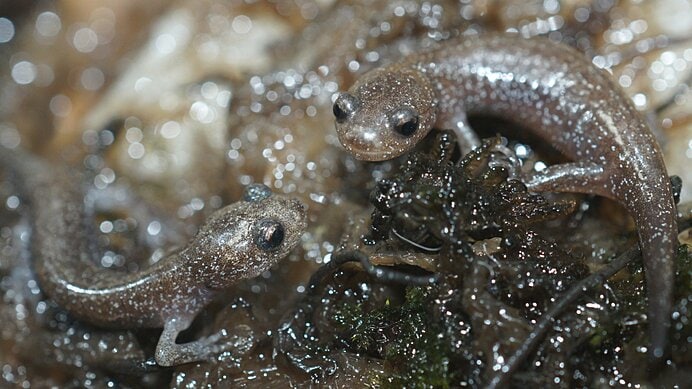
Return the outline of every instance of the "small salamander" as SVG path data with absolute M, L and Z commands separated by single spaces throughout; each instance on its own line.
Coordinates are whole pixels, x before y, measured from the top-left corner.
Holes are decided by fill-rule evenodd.
M 489 115 L 513 121 L 551 145 L 573 162 L 555 165 L 526 179 L 527 186 L 534 191 L 572 192 L 594 194 L 614 199 L 624 205 L 636 223 L 645 266 L 648 294 L 651 355 L 657 359 L 663 356 L 667 346 L 667 333 L 670 323 L 677 233 L 674 201 L 661 152 L 645 121 L 604 71 L 595 67 L 577 50 L 546 39 L 526 39 L 511 35 L 490 35 L 446 42 L 431 50 L 411 55 L 393 64 L 376 69 L 364 75 L 345 93 L 339 94 L 333 106 L 338 136 L 343 146 L 358 159 L 376 161 L 394 158 L 412 149 L 433 127 L 455 130 L 463 153 L 479 145 L 479 140 L 467 123 L 467 115 Z
M 178 334 L 188 328 L 197 314 L 223 289 L 240 280 L 257 276 L 289 253 L 297 244 L 306 226 L 306 211 L 299 201 L 275 195 L 265 185 L 252 185 L 247 188 L 243 200 L 223 208 L 212 214 L 185 248 L 163 258 L 149 268 L 133 273 L 122 273 L 101 268 L 94 262 L 98 256 L 93 247 L 93 234 L 88 227 L 89 220 L 82 190 L 70 173 L 21 152 L 3 149 L 0 153 L 0 165 L 17 178 L 17 185 L 23 197 L 30 205 L 33 226 L 32 243 L 35 270 L 42 290 L 53 300 L 77 317 L 100 326 L 123 328 L 164 328 L 157 345 L 155 359 L 160 366 L 171 366 L 205 359 L 222 350 L 220 333 L 185 344 L 174 343 Z

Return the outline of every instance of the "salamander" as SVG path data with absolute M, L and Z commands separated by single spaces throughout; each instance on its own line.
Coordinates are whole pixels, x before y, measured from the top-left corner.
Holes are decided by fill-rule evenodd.
M 339 94 L 333 106 L 338 137 L 342 145 L 358 159 L 372 161 L 392 159 L 409 151 L 434 127 L 454 130 L 464 153 L 477 146 L 480 140 L 467 123 L 468 115 L 489 115 L 517 123 L 526 131 L 551 145 L 572 162 L 552 166 L 523 179 L 532 191 L 572 192 L 592 194 L 614 199 L 623 205 L 633 218 L 637 227 L 646 275 L 650 340 L 650 355 L 657 359 L 665 355 L 667 344 L 667 333 L 670 325 L 677 231 L 673 195 L 660 149 L 647 124 L 605 71 L 597 68 L 577 50 L 544 38 L 525 39 L 511 34 L 490 34 L 485 36 L 470 36 L 448 41 L 426 51 L 415 53 L 396 62 L 373 70 L 364 75 L 345 93 Z
M 94 234 L 89 227 L 89 211 L 84 204 L 84 194 L 74 175 L 59 166 L 51 165 L 26 153 L 2 148 L 0 152 L 0 165 L 14 177 L 21 196 L 28 203 L 33 226 L 31 240 L 33 264 L 41 289 L 49 297 L 78 318 L 100 326 L 119 328 L 164 328 L 156 348 L 155 360 L 160 366 L 171 366 L 206 359 L 222 350 L 221 333 L 183 344 L 175 343 L 178 334 L 188 328 L 197 314 L 221 291 L 237 281 L 257 276 L 285 256 L 297 245 L 306 226 L 306 214 L 303 205 L 297 200 L 275 195 L 264 185 L 249 185 L 242 200 L 215 211 L 184 248 L 166 256 L 148 268 L 129 273 L 110 270 L 97 265 L 98 251 L 94 246 Z

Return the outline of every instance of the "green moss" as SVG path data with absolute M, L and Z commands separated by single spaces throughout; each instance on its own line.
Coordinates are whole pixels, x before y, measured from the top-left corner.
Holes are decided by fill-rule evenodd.
M 442 329 L 426 308 L 432 306 L 433 288 L 412 287 L 407 289 L 404 303 L 396 306 L 388 304 L 368 312 L 364 312 L 361 304 L 345 304 L 338 308 L 333 318 L 335 324 L 342 333 L 341 339 L 351 351 L 366 354 L 383 359 L 387 365 L 387 374 L 377 377 L 377 384 L 382 387 L 411 387 L 422 388 L 426 387 L 449 388 L 454 374 L 449 369 L 449 357 L 452 351 Z
M 676 266 L 677 274 L 675 280 L 675 295 L 681 297 L 687 297 L 692 291 L 692 252 L 689 245 L 680 245 L 678 249 L 676 261 Z

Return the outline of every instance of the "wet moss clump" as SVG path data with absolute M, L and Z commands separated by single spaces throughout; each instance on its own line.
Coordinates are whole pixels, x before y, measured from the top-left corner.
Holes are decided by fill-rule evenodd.
M 531 193 L 521 180 L 526 173 L 509 147 L 498 137 L 485 140 L 481 146 L 457 162 L 456 141 L 450 132 L 439 132 L 428 151 L 410 154 L 396 173 L 377 183 L 371 195 L 373 211 L 369 227 L 359 242 L 349 244 L 312 278 L 309 296 L 278 337 L 290 346 L 280 350 L 318 382 L 328 382 L 329 377 L 349 367 L 339 363 L 338 353 L 350 354 L 372 366 L 366 374 L 373 386 L 395 387 L 526 386 L 590 387 L 623 383 L 637 385 L 674 379 L 690 364 L 688 308 L 691 294 L 690 255 L 683 245 L 679 254 L 675 314 L 671 338 L 676 344 L 668 367 L 657 377 L 648 372 L 646 294 L 640 256 L 633 232 L 603 220 L 596 207 L 578 214 L 575 198 Z M 595 251 L 604 252 L 601 256 L 584 255 Z
M 406 290 L 404 302 L 399 305 L 387 304 L 368 312 L 362 304 L 344 304 L 337 308 L 333 320 L 339 336 L 347 350 L 357 353 L 364 354 L 384 360 L 387 373 L 378 375 L 373 378 L 373 385 L 395 388 L 407 386 L 420 387 L 430 386 L 442 388 L 449 388 L 458 372 L 450 369 L 450 357 L 454 355 L 454 351 L 445 337 L 443 329 L 428 308 L 432 306 L 435 294 L 431 288 L 419 287 L 411 287 Z
M 563 291 L 569 283 L 586 275 L 588 271 L 583 261 L 560 248 L 558 243 L 559 234 L 551 234 L 552 241 L 532 228 L 555 220 L 565 220 L 575 209 L 575 203 L 570 200 L 549 201 L 542 195 L 529 192 L 519 178 L 517 159 L 498 137 L 485 140 L 483 145 L 458 162 L 452 159 L 455 140 L 449 132 L 440 132 L 432 152 L 413 154 L 404 164 L 399 174 L 378 183 L 371 197 L 374 208 L 371 233 L 366 239 L 370 245 L 397 240 L 408 243 L 408 249 L 437 254 L 437 272 L 463 277 L 471 271 L 475 263 L 485 263 L 496 272 L 488 289 L 499 298 L 518 307 L 530 302 L 533 308 L 544 307 L 556 293 Z

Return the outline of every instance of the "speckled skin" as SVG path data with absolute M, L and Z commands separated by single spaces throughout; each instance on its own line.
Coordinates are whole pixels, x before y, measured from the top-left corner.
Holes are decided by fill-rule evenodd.
M 525 39 L 511 35 L 488 35 L 447 42 L 436 49 L 412 55 L 399 62 L 368 73 L 348 91 L 337 97 L 334 112 L 342 111 L 336 125 L 338 136 L 344 147 L 358 158 L 366 160 L 383 160 L 393 158 L 412 149 L 432 127 L 455 129 L 463 149 L 467 150 L 477 145 L 477 139 L 466 123 L 466 115 L 485 114 L 511 120 L 547 142 L 574 162 L 555 166 L 526 179 L 527 185 L 535 191 L 554 191 L 596 194 L 617 200 L 630 212 L 637 226 L 645 264 L 649 303 L 649 317 L 652 357 L 662 357 L 667 346 L 667 332 L 670 321 L 677 231 L 673 196 L 660 150 L 645 121 L 604 71 L 594 67 L 578 50 L 544 39 Z M 394 131 L 391 114 L 403 106 L 411 108 L 418 113 L 418 130 L 408 137 Z
M 42 289 L 48 296 L 77 317 L 98 325 L 121 328 L 164 328 L 157 350 L 156 360 L 159 364 L 169 366 L 205 358 L 212 352 L 218 337 L 212 337 L 186 344 L 174 344 L 177 334 L 187 328 L 195 317 L 219 291 L 240 280 L 257 276 L 285 256 L 297 244 L 306 225 L 305 209 L 299 201 L 275 195 L 250 201 L 240 201 L 219 210 L 210 216 L 194 238 L 181 250 L 165 257 L 149 268 L 133 273 L 110 271 L 96 265 L 98 253 L 92 248 L 88 216 L 84 206 L 82 190 L 68 172 L 48 165 L 30 156 L 2 149 L 0 153 L 0 164 L 16 175 L 24 199 L 30 203 L 33 219 L 32 247 L 34 252 L 34 266 Z M 258 222 L 267 219 L 277 221 L 284 226 L 284 238 L 276 248 L 264 251 L 256 244 L 259 231 Z

